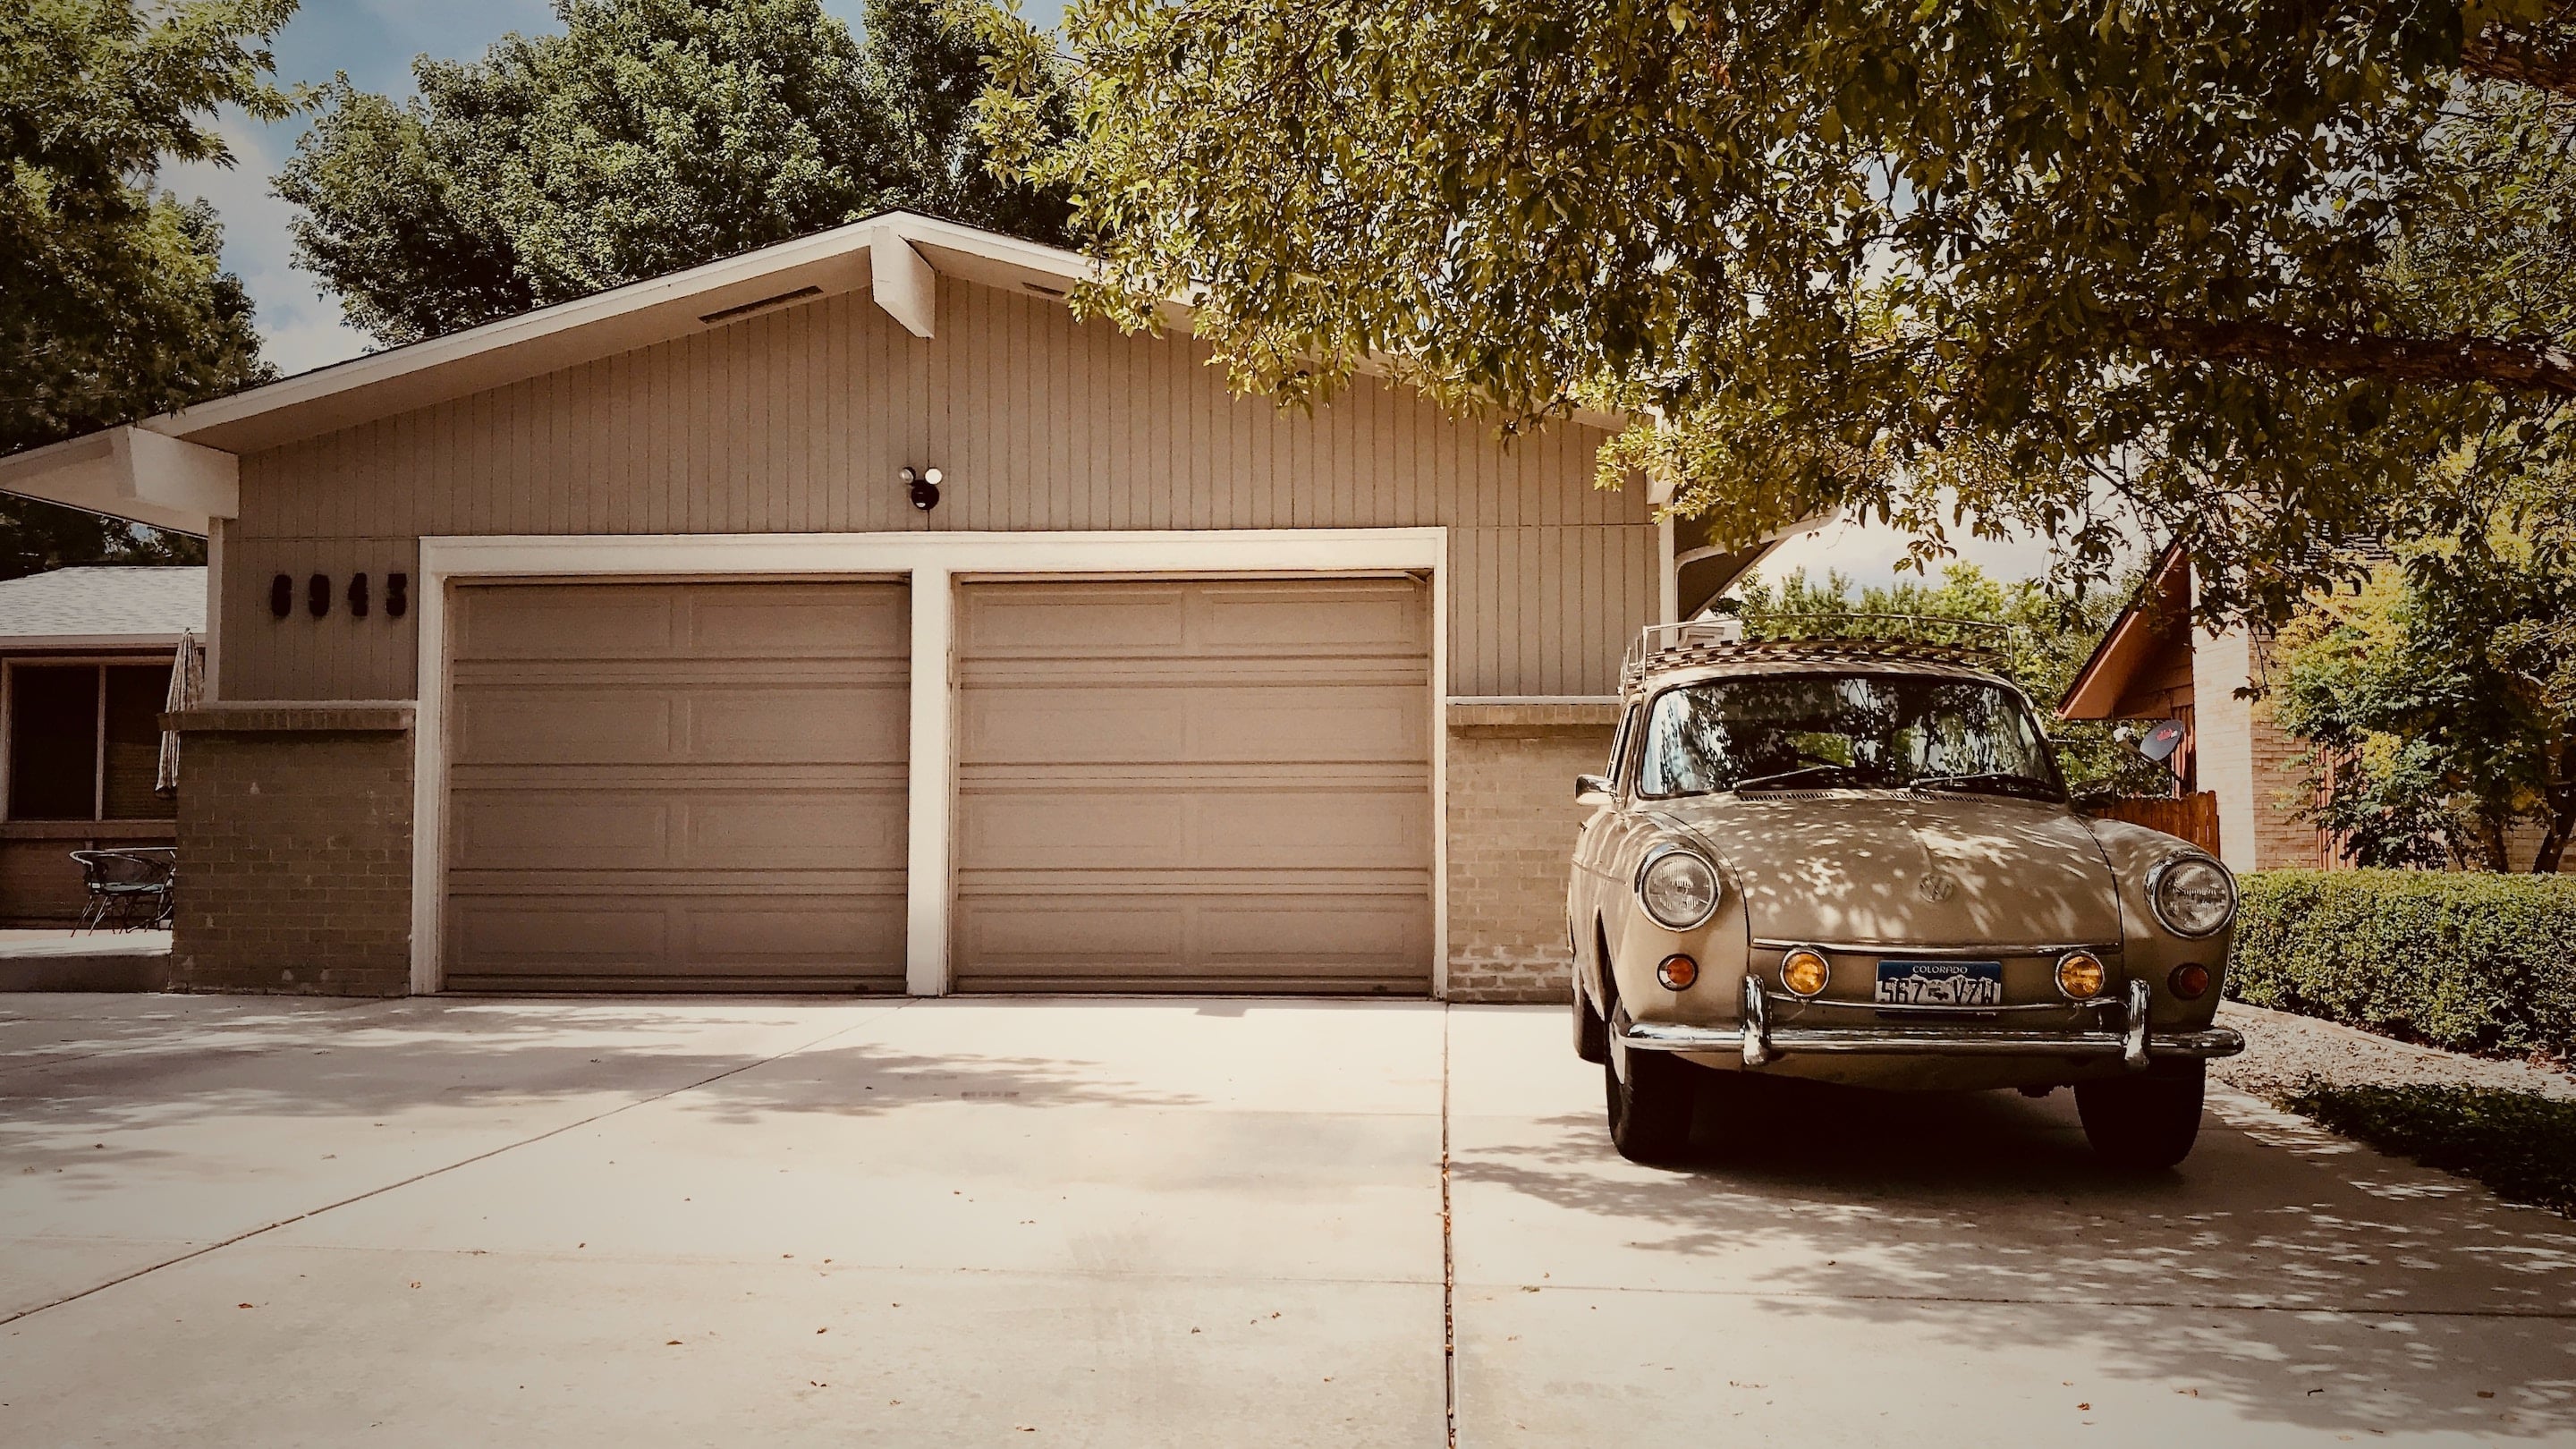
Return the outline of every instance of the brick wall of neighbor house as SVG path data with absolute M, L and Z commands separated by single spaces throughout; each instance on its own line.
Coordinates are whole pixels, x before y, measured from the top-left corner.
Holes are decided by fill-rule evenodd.
M 177 717 L 185 736 L 178 846 L 183 862 L 174 928 L 171 989 L 355 996 L 404 995 L 410 980 L 410 840 L 413 794 L 408 707 L 257 708 L 215 705 Z
M 1615 707 L 1607 703 L 1451 706 L 1447 772 L 1449 885 L 1447 997 L 1453 1002 L 1562 1002 L 1568 987 L 1564 902 L 1574 836 L 1585 812 L 1572 801 L 1574 776 L 1601 770 L 1609 751 Z

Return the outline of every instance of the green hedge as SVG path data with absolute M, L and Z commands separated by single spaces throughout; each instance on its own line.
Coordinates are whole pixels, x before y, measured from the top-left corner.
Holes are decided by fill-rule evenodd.
M 2576 1055 L 2576 877 L 2356 870 L 2258 872 L 2239 877 L 2243 899 L 2226 993 L 2251 1004 L 2307 1014 L 2458 1050 Z

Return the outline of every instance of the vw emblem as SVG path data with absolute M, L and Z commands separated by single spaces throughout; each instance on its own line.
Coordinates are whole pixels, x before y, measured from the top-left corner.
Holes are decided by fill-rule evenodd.
M 1960 883 L 1953 877 L 1937 870 L 1925 874 L 1918 880 L 1917 891 L 1925 901 L 1938 904 L 1949 901 L 1957 892 Z

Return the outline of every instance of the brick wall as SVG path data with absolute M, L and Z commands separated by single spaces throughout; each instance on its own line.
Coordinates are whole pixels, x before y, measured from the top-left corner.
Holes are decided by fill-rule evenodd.
M 1615 708 L 1607 703 L 1451 706 L 1447 774 L 1449 876 L 1447 997 L 1456 1002 L 1561 1002 L 1567 989 L 1564 902 L 1575 832 L 1586 812 L 1572 800 L 1574 776 L 1602 771 L 1609 752 Z
M 256 708 L 231 704 L 173 716 L 184 734 L 179 848 L 182 861 L 171 968 L 171 989 L 360 996 L 400 995 L 409 991 L 412 756 L 408 707 Z

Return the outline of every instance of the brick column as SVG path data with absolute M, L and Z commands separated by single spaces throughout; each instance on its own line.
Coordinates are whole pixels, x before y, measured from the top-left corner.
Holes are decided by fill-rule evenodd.
M 410 887 L 413 786 L 412 705 L 400 702 L 349 704 L 213 704 L 164 718 L 182 737 L 178 888 L 170 975 L 172 990 L 364 996 L 406 995 L 410 984 Z
M 1563 907 L 1575 834 L 1587 811 L 1573 802 L 1573 778 L 1604 769 L 1616 718 L 1616 704 L 1606 701 L 1536 703 L 1462 702 L 1450 705 L 1447 782 L 1449 951 L 1446 998 L 1460 1003 L 1561 1002 L 1569 988 Z

